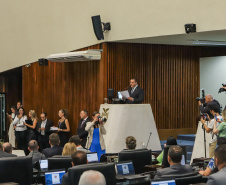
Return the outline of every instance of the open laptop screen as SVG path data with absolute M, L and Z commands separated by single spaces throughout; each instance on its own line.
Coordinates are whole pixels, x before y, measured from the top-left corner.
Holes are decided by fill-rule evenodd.
M 48 169 L 48 160 L 47 159 L 45 160 L 39 160 L 40 167 L 41 171 L 47 171 Z
M 134 175 L 135 173 L 135 172 L 132 161 L 125 161 L 127 162 L 123 162 L 117 163 L 117 174 L 120 175 Z
M 98 161 L 98 157 L 97 153 L 87 153 L 87 157 L 88 163 L 96 162 L 100 162 Z
M 175 180 L 153 180 L 155 181 L 151 181 L 151 185 L 176 185 Z
M 61 170 L 57 171 L 56 170 L 54 171 L 50 171 L 45 173 L 45 179 L 46 185 L 49 185 L 62 184 L 62 180 L 64 173 L 65 175 L 65 170 Z

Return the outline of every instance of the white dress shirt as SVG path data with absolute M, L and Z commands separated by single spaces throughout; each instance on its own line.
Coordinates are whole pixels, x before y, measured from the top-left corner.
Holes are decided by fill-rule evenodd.
M 41 129 L 42 127 L 45 128 L 47 120 L 47 119 L 44 121 L 42 121 L 41 125 Z M 42 130 L 41 133 L 41 135 L 45 135 L 45 130 Z
M 27 116 L 25 115 L 26 116 L 22 116 L 20 119 L 16 116 L 13 122 L 13 125 L 17 126 L 16 127 L 15 131 L 23 131 L 27 130 L 27 127 L 24 125 L 25 121 L 26 119 L 27 121 Z

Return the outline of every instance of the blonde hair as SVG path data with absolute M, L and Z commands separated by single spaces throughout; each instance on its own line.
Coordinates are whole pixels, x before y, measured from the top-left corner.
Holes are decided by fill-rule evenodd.
M 36 110 L 30 110 L 29 113 L 31 114 L 31 118 L 36 119 L 38 120 L 37 115 L 35 111 Z
M 66 156 L 71 155 L 75 152 L 77 151 L 76 145 L 73 143 L 70 142 L 65 144 L 63 149 L 62 156 Z
M 226 110 L 225 108 L 222 112 L 223 121 L 226 122 Z
M 136 148 L 136 138 L 132 136 L 128 136 L 126 139 L 126 144 L 127 148 L 132 150 Z

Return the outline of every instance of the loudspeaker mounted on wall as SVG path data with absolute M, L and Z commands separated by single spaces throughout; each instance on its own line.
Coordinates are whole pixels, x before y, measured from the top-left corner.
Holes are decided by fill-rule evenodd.
M 104 40 L 104 37 L 103 32 L 105 32 L 111 30 L 110 22 L 104 23 L 101 22 L 101 20 L 100 15 L 96 15 L 98 16 L 93 16 L 91 17 L 92 19 L 93 26 L 95 34 L 98 40 Z M 102 23 L 103 25 L 103 30 L 102 27 Z

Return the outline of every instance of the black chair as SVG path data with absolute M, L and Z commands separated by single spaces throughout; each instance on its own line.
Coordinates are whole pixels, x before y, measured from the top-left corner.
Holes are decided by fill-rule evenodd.
M 12 157 L 8 158 L 0 158 L 0 181 L 1 183 L 8 182 L 13 182 L 18 183 L 21 185 L 29 185 L 32 183 L 33 171 L 32 162 L 32 158 L 30 157 Z
M 202 181 L 202 175 L 197 172 L 192 172 L 190 173 L 183 174 L 173 175 L 165 175 L 161 176 L 161 179 L 175 179 L 176 183 L 176 185 L 185 185 L 194 184 L 201 183 Z
M 117 156 L 118 158 L 118 153 L 104 153 L 106 154 L 102 154 L 100 158 L 100 162 L 109 162 L 107 161 L 108 157 Z
M 118 156 L 119 156 L 118 159 L 119 162 L 123 161 L 127 161 L 132 160 L 134 166 L 135 172 L 136 174 L 143 173 L 144 171 L 144 166 L 147 165 L 151 165 L 152 161 L 152 152 L 151 150 L 143 149 L 140 149 L 136 150 L 124 150 L 120 152 Z
M 88 164 L 75 166 L 71 168 L 68 169 L 68 179 L 69 185 L 74 185 L 79 183 L 80 177 L 82 174 L 84 172 L 88 170 L 95 170 L 101 172 L 104 176 L 106 180 L 106 184 L 109 185 L 115 185 L 116 183 L 116 176 L 115 167 L 114 163 L 91 163 L 93 164 Z
M 68 157 L 63 156 L 61 157 L 54 157 L 48 158 L 48 170 L 62 169 L 66 169 L 64 170 L 68 171 L 68 168 L 72 167 L 72 163 L 71 163 L 72 161 L 71 156 L 66 156 Z
M 164 149 L 163 156 L 162 165 L 166 167 L 169 167 L 170 166 L 168 162 L 168 154 L 169 148 L 172 146 L 165 146 Z M 185 157 L 185 164 L 187 160 L 187 153 L 186 146 L 181 146 L 183 145 L 179 146 L 182 148 L 184 157 Z

